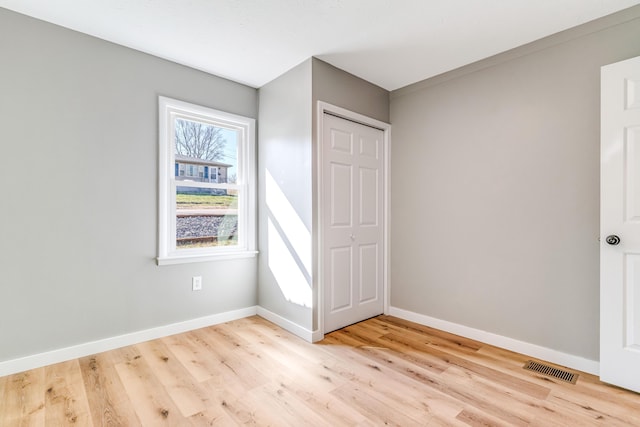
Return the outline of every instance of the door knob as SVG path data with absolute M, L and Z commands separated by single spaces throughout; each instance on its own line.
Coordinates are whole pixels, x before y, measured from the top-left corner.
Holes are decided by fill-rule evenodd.
M 355 235 L 351 234 L 350 237 L 351 240 L 354 241 L 355 241 Z
M 618 245 L 620 242 L 620 238 L 616 235 L 610 235 L 606 237 L 605 241 L 610 245 Z

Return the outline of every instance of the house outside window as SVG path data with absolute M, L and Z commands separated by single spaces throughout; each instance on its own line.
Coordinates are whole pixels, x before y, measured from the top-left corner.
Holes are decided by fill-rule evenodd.
M 176 169 L 178 172 L 175 179 L 180 181 L 187 180 L 199 182 L 228 183 L 229 169 L 233 170 L 234 165 L 215 161 L 208 161 L 197 158 L 176 154 L 175 159 Z M 193 175 L 191 172 L 185 177 L 183 172 L 185 169 L 194 170 Z M 197 177 L 195 172 L 197 169 Z
M 159 201 L 159 234 L 158 265 L 251 256 L 256 255 L 255 246 L 255 120 L 164 97 L 159 97 L 160 146 L 159 167 L 160 186 Z

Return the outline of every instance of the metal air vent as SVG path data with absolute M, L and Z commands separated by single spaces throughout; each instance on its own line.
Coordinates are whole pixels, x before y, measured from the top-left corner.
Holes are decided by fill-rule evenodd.
M 529 360 L 525 363 L 524 369 L 529 370 L 536 372 L 567 382 L 574 384 L 577 382 L 578 374 L 570 372 L 547 365 L 537 362 Z

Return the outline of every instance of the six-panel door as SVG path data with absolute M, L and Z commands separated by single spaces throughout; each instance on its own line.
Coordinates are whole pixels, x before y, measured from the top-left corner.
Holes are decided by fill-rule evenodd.
M 324 331 L 328 332 L 382 313 L 384 308 L 383 289 L 383 232 L 383 193 L 384 173 L 383 162 L 384 134 L 381 130 L 326 114 L 323 121 L 323 139 L 322 143 L 323 157 L 323 203 L 322 211 L 323 239 Z

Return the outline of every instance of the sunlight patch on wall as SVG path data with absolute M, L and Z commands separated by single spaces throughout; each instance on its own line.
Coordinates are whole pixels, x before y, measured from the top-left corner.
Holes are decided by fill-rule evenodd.
M 284 233 L 284 237 L 289 243 L 295 252 L 295 254 L 304 267 L 307 277 L 311 274 L 312 255 L 311 234 L 289 201 L 268 170 L 265 173 L 266 199 L 266 203 L 273 217 Z
M 278 284 L 286 300 L 292 303 L 307 307 L 311 307 L 312 297 L 310 284 L 300 268 L 276 227 L 269 217 L 268 222 L 268 265 Z
M 307 307 L 312 307 L 311 276 L 312 255 L 311 234 L 295 210 L 293 206 L 268 170 L 265 173 L 265 199 L 268 210 L 267 245 L 268 251 L 267 255 L 268 265 L 286 300 L 292 303 Z

